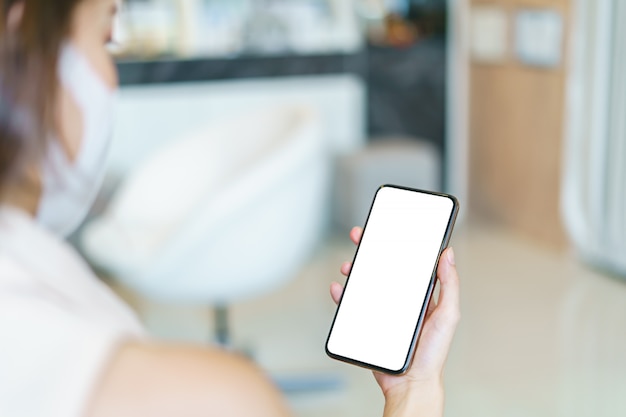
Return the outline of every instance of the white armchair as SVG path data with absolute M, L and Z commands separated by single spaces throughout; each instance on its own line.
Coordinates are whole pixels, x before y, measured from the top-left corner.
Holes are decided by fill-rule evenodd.
M 165 145 L 134 169 L 126 179 L 103 216 L 87 224 L 81 237 L 82 250 L 89 260 L 138 293 L 153 299 L 211 306 L 216 309 L 218 341 L 228 343 L 226 310 L 228 305 L 275 290 L 294 276 L 319 242 L 328 218 L 329 180 L 329 155 L 327 142 L 320 133 L 318 118 L 310 108 L 290 106 L 255 112 L 205 127 L 184 138 Z

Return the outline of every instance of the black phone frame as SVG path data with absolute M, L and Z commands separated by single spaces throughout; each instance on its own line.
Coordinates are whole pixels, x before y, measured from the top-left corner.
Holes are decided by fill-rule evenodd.
M 441 255 L 448 246 L 452 233 L 460 208 L 460 204 L 457 198 L 449 194 L 418 189 L 390 184 L 386 184 L 379 187 L 376 192 L 369 211 L 363 230 L 363 238 L 367 228 L 367 224 L 379 192 L 385 188 L 393 188 L 437 196 L 450 199 L 453 203 L 453 209 L 447 224 L 445 233 L 434 267 L 426 294 L 409 349 L 403 367 L 398 370 L 391 370 L 333 353 L 328 348 L 328 344 L 334 327 L 338 312 L 341 306 L 342 296 L 338 303 L 325 345 L 325 352 L 330 358 L 352 364 L 357 366 L 391 375 L 401 375 L 407 372 L 410 367 L 421 333 L 424 319 L 426 312 L 431 301 L 436 282 L 436 275 Z M 348 287 L 350 278 L 350 274 L 348 274 L 344 288 L 344 293 Z M 352 261 L 354 263 L 358 255 L 360 245 L 360 241 Z

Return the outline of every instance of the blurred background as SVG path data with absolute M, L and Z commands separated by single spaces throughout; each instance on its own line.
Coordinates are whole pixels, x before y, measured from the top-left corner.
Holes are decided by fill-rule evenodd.
M 226 345 L 249 355 L 283 388 L 298 416 L 376 416 L 382 414 L 382 397 L 369 372 L 325 358 L 323 346 L 335 310 L 327 291 L 331 280 L 343 281 L 338 267 L 355 254 L 346 232 L 354 225 L 362 225 L 377 186 L 390 183 L 453 193 L 462 201 L 462 213 L 453 240 L 462 281 L 462 320 L 447 369 L 447 416 L 626 416 L 626 151 L 626 34 L 621 23 L 626 17 L 626 3 L 616 0 L 126 0 L 119 16 L 113 46 L 122 85 L 108 178 L 92 214 L 72 240 L 105 281 L 133 305 L 157 339 Z

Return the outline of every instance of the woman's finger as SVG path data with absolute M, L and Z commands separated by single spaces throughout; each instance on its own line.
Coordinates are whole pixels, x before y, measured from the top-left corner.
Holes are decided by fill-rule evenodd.
M 341 267 L 340 269 L 341 273 L 345 276 L 348 276 L 350 272 L 352 267 L 352 263 L 350 262 L 344 262 Z
M 428 318 L 436 308 L 437 306 L 437 304 L 433 296 L 430 300 L 429 302 L 426 314 L 426 318 Z
M 343 293 L 344 287 L 340 284 L 336 282 L 332 282 L 330 288 L 330 293 L 333 300 L 336 304 L 338 304 L 340 300 Z
M 354 244 L 358 245 L 361 240 L 363 233 L 363 229 L 360 227 L 353 227 L 350 233 L 350 237 Z
M 456 323 L 460 317 L 460 310 L 459 299 L 460 287 L 458 274 L 456 268 L 454 256 L 454 252 L 452 248 L 448 248 L 442 255 L 437 271 L 437 275 L 440 282 L 440 290 L 439 299 L 437 305 L 437 310 L 441 310 L 445 316 Z

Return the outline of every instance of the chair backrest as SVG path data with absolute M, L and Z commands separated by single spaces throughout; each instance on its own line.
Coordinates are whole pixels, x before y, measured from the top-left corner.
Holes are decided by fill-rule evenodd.
M 113 225 L 125 237 L 118 242 L 132 242 L 132 246 L 118 260 L 118 265 L 104 265 L 123 281 L 144 293 L 161 298 L 200 299 L 205 302 L 216 297 L 230 299 L 237 295 L 251 294 L 285 279 L 315 244 L 316 237 L 323 228 L 325 202 L 328 198 L 327 167 L 330 157 L 327 144 L 320 132 L 320 121 L 313 110 L 301 106 L 291 106 L 264 110 L 203 129 L 159 150 L 136 168 L 122 186 L 101 222 L 100 229 Z M 228 268 L 225 262 L 243 251 L 249 253 L 246 264 Z M 268 236 L 265 240 L 247 238 L 245 227 Z M 293 231 L 302 220 L 307 226 L 293 239 Z M 273 259 L 274 254 L 284 259 Z
M 158 261 L 148 273 L 152 275 L 167 269 L 167 265 L 177 264 L 179 259 L 186 256 L 190 245 L 197 245 L 211 237 L 212 231 L 226 216 L 242 208 L 248 208 L 252 201 L 271 198 L 267 191 L 274 187 L 276 183 L 288 177 L 301 166 L 312 160 L 322 163 L 329 157 L 324 140 L 319 136 L 319 120 L 314 110 L 299 106 L 290 106 L 256 113 L 249 119 L 245 118 L 239 119 L 239 123 L 247 124 L 246 129 L 235 128 L 226 134 L 232 141 L 224 155 L 231 155 L 232 159 L 215 186 L 200 193 L 195 203 L 177 225 L 174 231 L 159 249 Z M 237 137 L 245 133 L 246 137 Z
M 160 250 L 200 207 L 214 202 L 215 196 L 226 187 L 231 187 L 234 179 L 249 167 L 261 163 L 272 155 L 288 138 L 293 129 L 297 128 L 306 109 L 291 106 L 261 110 L 209 124 L 175 141 L 167 143 L 139 164 L 129 175 L 113 198 L 105 216 L 127 231 L 137 243 L 149 250 Z

